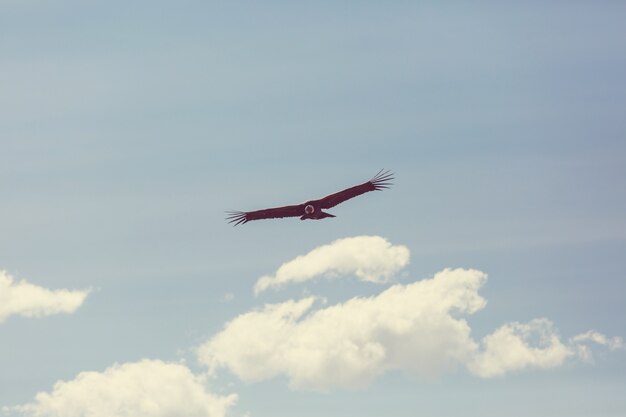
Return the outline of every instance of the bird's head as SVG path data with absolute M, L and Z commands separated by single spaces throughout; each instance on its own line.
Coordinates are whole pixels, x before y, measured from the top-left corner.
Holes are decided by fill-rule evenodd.
M 307 214 L 311 214 L 315 212 L 315 209 L 313 205 L 309 204 L 305 206 L 305 213 Z

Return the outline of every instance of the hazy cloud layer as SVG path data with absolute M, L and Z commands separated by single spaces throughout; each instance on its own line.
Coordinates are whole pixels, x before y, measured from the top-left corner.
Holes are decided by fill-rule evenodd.
M 38 317 L 61 313 L 72 313 L 82 305 L 89 292 L 88 290 L 74 291 L 65 289 L 55 290 L 51 290 L 38 286 L 34 285 L 23 280 L 16 283 L 13 277 L 4 271 L 0 271 L 0 323 L 8 317 L 12 315 L 20 315 L 28 317 Z
M 562 341 L 551 322 L 545 319 L 537 319 L 530 322 L 505 324 L 478 342 L 471 337 L 471 329 L 463 316 L 472 314 L 485 307 L 486 301 L 477 293 L 486 280 L 486 274 L 478 270 L 446 269 L 431 278 L 404 285 L 395 285 L 373 297 L 357 297 L 332 306 L 315 308 L 317 299 L 312 297 L 265 306 L 261 309 L 240 315 L 225 325 L 224 329 L 197 349 L 198 359 L 213 373 L 225 367 L 243 380 L 250 382 L 285 375 L 293 388 L 323 390 L 339 387 L 352 388 L 363 386 L 387 370 L 398 369 L 422 376 L 435 376 L 460 364 L 476 376 L 488 378 L 527 368 L 551 368 L 561 365 L 569 358 L 587 358 L 590 352 L 581 342 L 592 341 L 610 346 L 622 342 L 594 332 L 576 336 L 566 343 Z
M 102 372 L 83 372 L 77 375 L 75 379 L 66 382 L 62 381 L 56 382 L 51 393 L 41 392 L 36 395 L 34 402 L 4 409 L 27 416 L 38 417 L 169 417 L 174 416 L 197 417 L 222 417 L 237 399 L 237 395 L 219 396 L 207 392 L 202 378 L 193 374 L 186 366 L 178 363 L 168 363 L 157 360 L 143 360 L 139 362 L 115 365 Z
M 256 283 L 254 289 L 257 294 L 269 288 L 277 288 L 288 284 L 301 282 L 320 277 L 330 278 L 339 276 L 352 275 L 363 281 L 382 283 L 386 282 L 395 274 L 409 263 L 410 252 L 406 246 L 398 245 L 393 245 L 384 238 L 377 236 L 359 236 L 339 239 L 329 244 L 318 247 L 307 253 L 281 265 L 274 275 L 263 276 Z

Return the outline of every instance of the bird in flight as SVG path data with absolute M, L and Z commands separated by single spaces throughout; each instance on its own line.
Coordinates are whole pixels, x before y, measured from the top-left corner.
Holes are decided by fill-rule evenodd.
M 388 188 L 392 185 L 393 175 L 390 171 L 381 170 L 370 180 L 362 184 L 351 187 L 320 199 L 307 201 L 301 204 L 265 209 L 247 212 L 237 211 L 228 211 L 227 221 L 235 226 L 249 221 L 274 218 L 295 217 L 300 217 L 300 220 L 313 219 L 317 220 L 335 216 L 321 210 L 331 208 L 347 200 L 370 191 L 379 191 Z

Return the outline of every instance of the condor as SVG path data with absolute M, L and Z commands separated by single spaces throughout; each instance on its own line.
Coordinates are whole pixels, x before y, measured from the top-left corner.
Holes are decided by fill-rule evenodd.
M 362 184 L 351 187 L 317 200 L 310 200 L 301 204 L 265 209 L 247 212 L 237 211 L 229 211 L 226 219 L 230 223 L 234 223 L 234 226 L 254 220 L 290 217 L 300 217 L 300 220 L 313 219 L 317 220 L 335 216 L 321 210 L 331 208 L 345 201 L 370 191 L 379 191 L 390 187 L 394 178 L 392 172 L 381 170 L 370 180 Z

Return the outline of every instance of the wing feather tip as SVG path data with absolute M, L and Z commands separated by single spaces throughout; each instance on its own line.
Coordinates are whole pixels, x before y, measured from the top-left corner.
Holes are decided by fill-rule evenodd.
M 247 217 L 247 213 L 245 212 L 233 210 L 226 211 L 228 214 L 225 219 L 227 220 L 229 224 L 233 224 L 233 228 L 234 227 L 240 224 L 244 224 L 250 220 Z
M 393 185 L 393 181 L 395 178 L 394 173 L 389 170 L 381 169 L 370 181 L 371 185 L 378 191 L 389 188 Z

